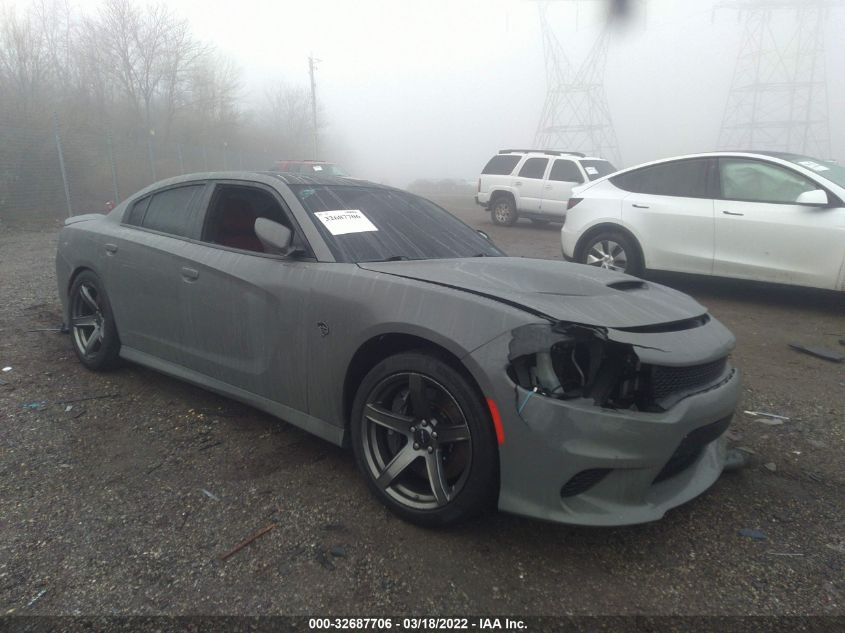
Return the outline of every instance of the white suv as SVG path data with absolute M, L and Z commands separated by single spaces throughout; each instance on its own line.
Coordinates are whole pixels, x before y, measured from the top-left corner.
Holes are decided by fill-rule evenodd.
M 526 217 L 537 223 L 544 224 L 550 221 L 563 222 L 573 187 L 597 179 L 615 172 L 616 168 L 609 162 L 600 158 L 588 157 L 581 153 L 551 150 L 505 149 L 493 157 L 484 168 L 478 182 L 478 189 L 475 199 L 476 203 L 489 210 L 494 224 L 511 226 L 521 217 Z

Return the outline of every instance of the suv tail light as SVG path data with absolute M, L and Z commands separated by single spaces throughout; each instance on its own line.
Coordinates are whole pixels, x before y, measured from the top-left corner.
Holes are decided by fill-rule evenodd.
M 568 210 L 570 210 L 583 200 L 582 198 L 578 198 L 572 197 L 568 200 L 567 209 Z

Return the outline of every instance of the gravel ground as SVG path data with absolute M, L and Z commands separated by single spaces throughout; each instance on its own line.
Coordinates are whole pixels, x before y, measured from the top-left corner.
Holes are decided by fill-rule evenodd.
M 768 411 L 791 418 L 775 427 L 740 412 L 732 428 L 733 442 L 751 452 L 751 464 L 741 472 L 725 474 L 709 492 L 653 524 L 615 529 L 572 528 L 497 513 L 450 530 L 428 531 L 398 521 L 370 496 L 347 453 L 263 413 L 131 364 L 106 375 L 88 372 L 76 361 L 67 336 L 37 329 L 54 327 L 61 321 L 53 267 L 58 225 L 0 226 L 0 367 L 13 367 L 0 376 L 0 613 L 31 614 L 480 614 L 845 614 L 845 525 L 842 454 L 845 425 L 845 367 L 789 350 L 788 341 L 837 346 L 845 331 L 845 295 L 669 276 L 656 278 L 695 296 L 738 335 L 734 360 L 746 377 L 741 410 Z M 511 255 L 559 258 L 559 227 L 537 228 L 527 223 L 503 230 L 465 200 L 447 199 L 441 202 L 490 236 Z M 255 532 L 272 525 L 266 534 L 224 561 L 220 557 Z M 744 527 L 763 531 L 768 538 L 757 541 L 739 534 Z

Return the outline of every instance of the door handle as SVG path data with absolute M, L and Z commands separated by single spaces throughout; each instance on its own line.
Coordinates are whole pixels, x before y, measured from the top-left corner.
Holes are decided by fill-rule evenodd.
M 726 215 L 737 216 L 744 216 L 744 213 L 727 211 L 723 211 L 722 213 Z
M 199 272 L 195 269 L 187 267 L 183 267 L 181 270 L 182 277 L 187 281 L 192 282 L 197 280 L 199 276 Z
M 635 203 L 634 203 L 631 205 L 635 208 L 642 209 L 649 209 L 649 207 L 650 206 L 641 204 Z
M 522 186 L 522 182 L 520 181 L 518 181 L 513 184 L 516 186 Z
M 116 244 L 108 243 L 104 245 L 104 247 L 107 253 L 111 255 L 115 254 L 117 252 L 118 248 Z
M 552 189 L 553 187 L 553 185 L 549 185 L 551 184 L 545 186 L 545 189 Z

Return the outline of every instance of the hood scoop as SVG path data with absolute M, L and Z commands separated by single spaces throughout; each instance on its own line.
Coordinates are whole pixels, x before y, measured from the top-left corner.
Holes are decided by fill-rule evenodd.
M 644 281 L 636 279 L 629 280 L 622 280 L 616 281 L 606 284 L 606 287 L 621 291 L 644 290 L 648 288 L 648 286 Z

